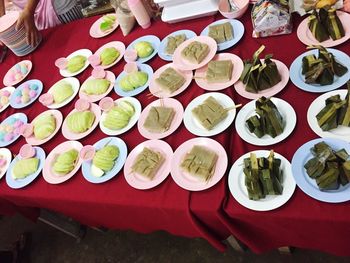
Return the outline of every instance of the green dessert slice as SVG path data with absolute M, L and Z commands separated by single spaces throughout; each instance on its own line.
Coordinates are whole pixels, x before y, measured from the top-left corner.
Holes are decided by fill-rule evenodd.
M 58 104 L 62 103 L 69 98 L 74 94 L 74 91 L 71 84 L 69 82 L 62 80 L 64 81 L 61 81 L 56 84 L 51 88 L 50 93 L 53 95 L 54 103 Z
M 22 159 L 17 161 L 13 167 L 12 174 L 13 178 L 16 179 L 23 179 L 32 174 L 36 172 L 38 168 L 39 163 L 39 159 L 37 158 L 30 158 L 26 159 Z
M 154 49 L 151 43 L 147 41 L 141 41 L 136 44 L 135 45 L 134 47 L 137 53 L 138 57 L 143 58 L 145 58 L 149 56 L 153 53 Z
M 121 79 L 119 84 L 122 90 L 126 92 L 131 91 L 143 86 L 147 83 L 148 79 L 148 75 L 146 72 L 138 71 L 137 72 L 133 72 L 125 76 Z
M 93 112 L 89 111 L 84 111 L 80 112 L 79 110 L 68 115 L 66 120 L 68 129 L 73 133 L 81 133 L 85 132 L 91 128 L 95 120 L 95 115 Z
M 115 164 L 115 160 L 118 158 L 119 154 L 119 149 L 117 146 L 113 145 L 108 145 L 97 151 L 92 161 L 92 164 L 96 167 L 102 170 L 103 170 L 104 173 L 109 172 L 113 168 Z
M 159 77 L 155 79 L 155 81 L 159 86 L 160 84 L 161 89 L 169 93 L 173 93 L 181 87 L 182 87 L 186 80 L 180 73 L 171 67 L 169 67 L 161 73 Z
M 204 102 L 193 109 L 192 112 L 194 116 L 205 129 L 210 130 L 212 129 L 223 120 L 227 117 L 227 111 L 216 99 L 211 96 L 204 101 Z
M 115 106 L 106 114 L 105 120 L 103 121 L 103 125 L 107 128 L 111 130 L 119 130 L 125 127 L 129 124 L 130 119 L 131 119 L 135 112 L 135 109 L 133 105 L 129 102 L 125 101 L 122 101 Z
M 36 139 L 41 140 L 42 140 L 48 137 L 55 131 L 56 127 L 56 118 L 50 113 L 46 114 L 43 114 L 34 120 L 36 121 L 33 122 L 34 130 L 34 135 Z
M 113 28 L 114 25 L 116 21 L 116 17 L 113 15 L 106 15 L 102 17 L 102 21 L 103 20 L 100 25 L 100 30 L 103 32 L 105 32 Z
M 184 34 L 178 34 L 180 35 L 170 36 L 167 39 L 167 44 L 165 50 L 166 53 L 172 55 L 175 51 L 178 46 L 186 40 L 186 35 Z
M 58 155 L 53 165 L 53 171 L 57 174 L 61 176 L 65 175 L 69 173 L 75 168 L 76 162 L 78 158 L 79 153 L 77 150 L 73 149 Z
M 181 56 L 185 59 L 192 63 L 200 64 L 207 56 L 209 54 L 210 50 L 209 46 L 207 44 L 196 41 L 193 41 L 181 51 Z
M 211 61 L 208 63 L 208 67 L 206 73 L 206 81 L 209 83 L 215 83 L 226 82 L 230 81 L 232 77 L 233 65 L 232 61 L 230 60 L 222 60 L 218 61 Z
M 233 39 L 233 29 L 231 23 L 227 22 L 226 23 L 215 25 L 209 26 L 209 31 L 208 36 L 211 37 L 219 44 Z
M 168 130 L 174 117 L 175 113 L 173 108 L 167 107 L 157 106 L 155 107 L 151 107 L 149 112 L 144 123 L 144 128 L 153 133 L 160 133 L 164 132 Z
M 110 48 L 106 48 L 101 52 L 100 57 L 100 59 L 102 66 L 107 66 L 113 63 L 119 58 L 120 54 L 120 52 L 114 47 L 108 47 Z
M 146 147 L 144 147 L 141 153 L 138 154 L 131 168 L 133 173 L 134 172 L 150 180 L 152 180 L 159 169 L 164 162 L 164 158 L 160 152 L 154 151 Z
M 82 91 L 88 95 L 100 95 L 105 93 L 108 89 L 110 85 L 110 81 L 106 79 L 90 79 L 85 82 Z
M 215 152 L 203 146 L 194 145 L 191 151 L 186 154 L 180 166 L 186 172 L 202 181 L 209 181 L 212 177 L 214 173 L 218 157 Z
M 77 55 L 73 57 L 69 59 L 68 58 L 67 71 L 70 73 L 75 73 L 82 69 L 85 65 L 86 61 L 87 60 L 85 56 L 79 55 Z

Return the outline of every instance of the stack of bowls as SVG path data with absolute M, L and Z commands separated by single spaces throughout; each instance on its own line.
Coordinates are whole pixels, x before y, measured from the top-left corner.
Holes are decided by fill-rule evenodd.
M 26 37 L 26 33 L 25 29 L 23 25 L 16 31 L 16 23 L 19 16 L 19 12 L 14 11 L 12 12 L 7 12 L 4 16 L 0 17 L 0 41 L 4 44 L 10 49 L 18 56 L 24 56 L 34 51 L 40 43 L 42 39 L 41 35 L 39 35 L 39 40 L 36 46 L 32 46 L 27 44 Z

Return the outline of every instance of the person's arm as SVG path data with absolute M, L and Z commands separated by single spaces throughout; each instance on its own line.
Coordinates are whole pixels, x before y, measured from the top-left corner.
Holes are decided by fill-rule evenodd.
M 4 15 L 5 15 L 5 5 L 4 1 L 6 0 L 0 0 L 0 17 Z
M 34 18 L 35 10 L 39 2 L 39 0 L 28 0 L 26 7 L 24 9 L 21 13 L 19 18 L 17 22 L 16 29 L 18 30 L 22 24 L 24 25 L 27 35 L 27 43 L 33 46 L 37 44 L 39 38 L 39 34 L 37 28 L 36 29 Z

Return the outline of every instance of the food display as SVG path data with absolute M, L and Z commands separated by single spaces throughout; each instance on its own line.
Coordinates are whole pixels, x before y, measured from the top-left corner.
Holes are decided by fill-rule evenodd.
M 26 62 L 28 61 L 23 61 L 19 63 L 18 63 L 9 71 L 8 76 L 10 81 L 13 82 L 17 82 L 22 80 L 28 73 L 31 67 L 30 63 Z
M 154 49 L 151 43 L 147 41 L 141 41 L 134 45 L 134 49 L 135 49 L 139 58 L 145 58 L 151 55 L 154 51 Z
M 206 57 L 209 54 L 210 50 L 209 46 L 207 44 L 199 42 L 200 41 L 193 41 L 181 51 L 181 56 L 188 61 L 192 63 L 200 64 Z
M 84 67 L 87 60 L 88 59 L 84 56 L 80 55 L 76 55 L 71 58 L 69 58 L 66 66 L 66 70 L 70 73 L 75 73 L 82 69 Z
M 281 160 L 274 157 L 274 152 L 272 149 L 268 157 L 262 157 L 258 158 L 254 152 L 250 153 L 250 157 L 244 159 L 244 165 L 243 172 L 245 175 L 245 185 L 247 189 L 248 193 L 249 199 L 254 200 L 259 200 L 264 198 L 268 195 L 281 195 L 283 191 L 282 180 L 283 182 L 283 172 L 281 168 Z
M 257 115 L 252 116 L 246 120 L 246 124 L 250 132 L 255 134 L 259 138 L 260 138 L 267 134 L 274 138 L 279 135 L 283 133 L 284 127 L 284 122 L 283 118 L 281 114 L 276 106 L 269 98 L 262 97 L 255 102 Z
M 71 84 L 68 82 L 63 80 L 57 83 L 50 89 L 50 93 L 53 95 L 53 99 L 54 103 L 58 104 L 62 103 L 72 96 L 74 93 L 74 91 Z
M 21 128 L 24 124 L 25 123 L 18 118 L 14 117 L 13 117 L 5 124 L 0 124 L 0 141 L 3 142 L 9 142 L 13 140 L 16 136 L 20 135 Z
M 164 162 L 165 160 L 161 153 L 159 152 L 146 147 L 144 147 L 142 151 L 138 154 L 131 168 L 132 172 L 136 173 L 150 180 L 152 180 L 159 169 Z
M 191 111 L 193 115 L 205 129 L 210 130 L 212 129 L 223 120 L 227 117 L 228 113 L 227 111 L 214 97 L 210 96 L 201 104 L 196 107 Z
M 219 83 L 226 82 L 230 81 L 232 77 L 233 65 L 233 64 L 231 60 L 220 60 L 216 61 L 211 61 L 208 63 L 208 67 L 207 69 L 205 78 L 208 83 Z
M 39 159 L 35 157 L 31 158 L 24 158 L 17 161 L 14 165 L 12 171 L 12 176 L 15 180 L 22 179 L 23 179 L 30 175 L 34 173 L 38 170 L 39 163 Z
M 337 40 L 345 36 L 344 28 L 341 22 L 336 13 L 336 9 L 327 7 L 329 8 L 322 8 L 317 11 L 315 9 L 308 19 L 308 26 L 313 36 L 320 42 L 328 40 L 331 36 L 332 40 Z
M 340 125 L 350 127 L 350 95 L 349 97 L 350 91 L 350 81 L 347 83 L 348 87 L 348 92 L 344 100 L 340 99 L 340 95 L 335 95 L 330 97 L 326 99 L 325 103 L 325 107 L 316 115 L 317 122 L 320 127 L 323 131 L 328 131 L 336 128 Z
M 106 93 L 110 85 L 110 81 L 106 79 L 90 78 L 92 79 L 88 79 L 84 84 L 82 88 L 82 91 L 88 95 L 100 95 Z
M 71 172 L 75 167 L 76 163 L 78 159 L 79 153 L 77 150 L 73 149 L 70 150 L 63 153 L 59 154 L 54 162 L 53 166 L 53 170 L 57 175 L 62 176 L 63 176 Z
M 165 52 L 168 54 L 172 55 L 177 47 L 186 40 L 186 35 L 184 34 L 178 34 L 180 35 L 170 36 L 167 39 L 167 44 L 165 48 Z
M 225 22 L 225 23 L 214 25 L 209 26 L 209 31 L 208 36 L 211 37 L 219 44 L 233 39 L 233 28 L 230 22 Z
M 56 118 L 50 113 L 46 114 L 43 114 L 36 118 L 32 123 L 34 127 L 33 130 L 35 138 L 39 140 L 42 140 L 48 137 L 55 131 L 56 127 Z
M 67 116 L 66 120 L 68 129 L 73 133 L 81 133 L 85 132 L 91 128 L 95 120 L 95 114 L 92 112 L 88 110 L 84 111 L 77 111 L 72 113 Z
M 11 92 L 7 90 L 0 90 L 0 110 L 5 107 L 9 104 L 10 96 L 11 96 Z
M 114 47 L 110 47 L 103 49 L 103 50 L 100 54 L 100 61 L 102 66 L 106 66 L 110 65 L 118 59 L 120 55 L 120 52 Z
M 175 114 L 175 113 L 174 109 L 170 107 L 160 106 L 155 106 L 151 107 L 144 123 L 144 128 L 150 132 L 155 133 L 161 133 L 165 132 L 169 129 Z
M 252 60 L 244 60 L 244 69 L 241 75 L 240 80 L 246 85 L 245 87 L 246 91 L 253 93 L 257 93 L 260 91 L 268 89 L 272 87 L 281 81 L 281 77 L 278 71 L 277 66 L 275 62 L 271 60 L 273 55 L 266 55 L 264 61 L 262 62 L 259 57 L 262 52 L 265 48 L 263 44 L 253 55 Z
M 171 94 L 178 90 L 186 81 L 185 77 L 173 68 L 169 67 L 161 73 L 158 78 L 155 79 L 155 81 L 159 86 L 160 84 L 161 89 Z
M 148 79 L 148 75 L 146 72 L 140 71 L 135 71 L 130 73 L 125 76 L 120 80 L 119 84 L 122 90 L 126 92 L 131 91 L 143 86 L 147 83 Z
M 15 103 L 20 104 L 26 104 L 30 102 L 37 97 L 39 88 L 37 84 L 35 83 L 24 83 L 22 87 L 23 88 L 17 88 L 14 92 L 15 99 Z
M 135 109 L 133 105 L 130 102 L 123 100 L 109 110 L 106 115 L 104 122 L 103 120 L 103 125 L 107 128 L 111 130 L 119 130 L 127 126 L 128 125 L 130 120 L 135 113 Z
M 320 190 L 333 190 L 338 189 L 340 185 L 348 185 L 350 178 L 350 164 L 349 155 L 344 148 L 336 151 L 324 142 L 319 142 L 313 146 L 310 150 L 313 156 L 313 157 L 305 163 L 304 167 L 309 177 L 316 180 L 317 185 Z
M 333 84 L 335 76 L 341 77 L 348 72 L 348 68 L 347 68 L 338 62 L 332 53 L 327 51 L 328 50 L 321 46 L 315 46 L 318 50 L 318 57 L 312 54 L 307 56 L 303 57 L 302 62 L 302 73 L 305 77 L 305 83 L 311 84 L 328 85 Z
M 104 15 L 102 18 L 103 21 L 101 22 L 100 26 L 100 30 L 103 32 L 105 32 L 112 29 L 114 26 L 116 22 L 116 16 L 114 15 Z
M 92 162 L 91 171 L 92 175 L 96 177 L 100 177 L 111 170 L 112 170 L 115 164 L 115 160 L 118 158 L 119 154 L 119 149 L 117 146 L 113 145 L 107 145 L 97 151 L 93 158 Z
M 185 156 L 180 166 L 183 170 L 198 179 L 207 182 L 211 179 L 214 174 L 218 157 L 218 155 L 213 151 L 203 146 L 195 145 Z

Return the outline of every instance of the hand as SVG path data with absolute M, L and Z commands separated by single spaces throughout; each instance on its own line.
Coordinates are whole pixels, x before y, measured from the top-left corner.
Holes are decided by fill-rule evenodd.
M 34 18 L 34 14 L 25 10 L 23 11 L 22 11 L 18 19 L 16 26 L 16 30 L 20 30 L 19 29 L 22 25 L 23 24 L 25 28 L 27 37 L 27 44 L 32 46 L 35 47 L 39 40 L 39 33 L 35 25 Z

